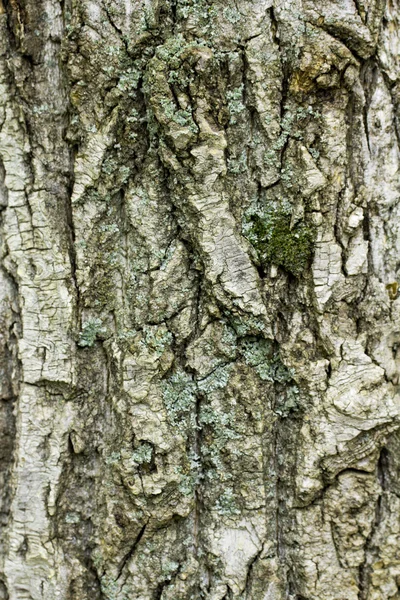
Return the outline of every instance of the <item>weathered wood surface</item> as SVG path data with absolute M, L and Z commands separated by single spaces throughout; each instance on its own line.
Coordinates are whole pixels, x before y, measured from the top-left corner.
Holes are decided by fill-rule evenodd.
M 400 408 L 399 387 L 400 301 L 398 295 L 400 259 L 400 4 L 396 0 L 27 0 L 0 0 L 0 600 L 379 600 L 400 599 Z

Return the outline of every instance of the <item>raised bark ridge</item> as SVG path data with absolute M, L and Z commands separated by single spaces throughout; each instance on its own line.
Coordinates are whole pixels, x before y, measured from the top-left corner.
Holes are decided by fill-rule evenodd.
M 292 0 L 224 2 L 217 0 L 0 0 L 0 391 L 0 527 L 0 600 L 383 600 L 400 597 L 399 356 L 399 198 L 400 8 L 398 0 Z

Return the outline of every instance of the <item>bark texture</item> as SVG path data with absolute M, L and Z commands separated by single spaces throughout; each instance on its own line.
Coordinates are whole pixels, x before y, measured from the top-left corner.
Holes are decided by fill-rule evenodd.
M 400 0 L 0 0 L 0 530 L 0 600 L 384 600 L 400 598 L 400 300 L 398 295 L 400 260 Z

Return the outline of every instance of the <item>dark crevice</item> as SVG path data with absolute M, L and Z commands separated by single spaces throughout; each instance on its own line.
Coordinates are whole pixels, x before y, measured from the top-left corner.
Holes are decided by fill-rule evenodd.
M 380 454 L 377 466 L 377 472 L 378 480 L 381 486 L 384 491 L 389 488 L 389 481 L 388 477 L 389 469 L 389 453 L 386 447 L 383 447 Z
M 329 381 L 332 375 L 332 365 L 330 360 L 328 364 L 326 367 L 327 380 Z
M 365 102 L 362 109 L 362 114 L 366 138 L 369 151 L 371 153 L 370 137 L 369 132 L 368 115 L 373 94 L 376 88 L 377 82 L 377 68 L 375 62 L 371 59 L 364 62 L 360 71 L 360 79 L 365 95 Z
M 274 7 L 272 5 L 268 10 L 269 15 L 271 20 L 272 32 L 273 39 L 280 51 L 280 42 L 279 29 L 279 25 L 275 15 Z
M 368 115 L 368 110 L 366 106 L 367 105 L 364 105 L 363 110 L 363 121 L 367 144 L 369 152 L 371 153 L 370 139 L 369 134 Z
M 334 235 L 336 242 L 340 247 L 341 253 L 341 271 L 345 279 L 348 275 L 346 267 L 347 255 L 347 251 L 342 239 L 341 231 L 342 227 L 342 217 L 341 210 L 343 201 L 342 197 L 344 192 L 340 191 L 338 195 L 338 198 L 336 206 L 336 213 L 334 227 Z
M 225 594 L 222 599 L 223 600 L 232 600 L 234 596 L 233 597 L 233 592 L 229 585 L 226 586 L 227 590 Z
M 104 11 L 111 26 L 121 40 L 128 55 L 130 55 L 128 44 L 126 37 L 121 29 L 117 26 L 110 13 L 107 7 L 103 4 Z
M 0 579 L 0 596 L 1 600 L 9 600 L 9 596 L 7 587 L 5 581 L 2 579 Z
M 314 27 L 323 31 L 326 33 L 342 45 L 344 45 L 346 48 L 361 65 L 367 58 L 359 54 L 359 51 L 355 50 L 354 45 L 350 48 L 346 42 L 349 36 L 343 37 L 339 36 L 341 32 L 336 28 L 327 26 L 328 27 L 321 26 L 319 23 L 310 21 L 305 21 Z M 373 53 L 369 52 L 368 57 Z
M 7 26 L 9 37 L 10 46 L 14 50 L 19 46 L 17 38 L 18 29 L 17 24 L 19 19 L 15 16 L 11 0 L 2 0 L 5 12 L 7 16 Z M 14 4 L 19 15 L 20 8 L 18 1 Z
M 195 417 L 195 427 L 193 448 L 195 456 L 199 458 L 199 464 L 197 476 L 198 481 L 194 487 L 194 497 L 195 503 L 193 520 L 194 518 L 193 527 L 193 553 L 196 558 L 199 554 L 200 538 L 199 540 L 200 532 L 201 506 L 201 493 L 200 484 L 202 472 L 202 427 L 200 423 L 201 399 L 201 394 L 196 394 Z
M 259 559 L 263 551 L 265 546 L 265 542 L 264 541 L 261 548 L 250 562 L 248 565 L 247 570 L 245 586 L 245 591 L 248 597 L 250 597 L 250 592 L 251 592 L 250 588 L 252 580 L 252 576 L 255 564 Z
M 367 17 L 367 13 L 364 13 L 363 15 L 361 8 L 359 0 L 354 0 L 354 5 L 356 9 L 356 11 L 361 20 L 363 24 L 366 24 Z
M 142 526 L 139 532 L 130 549 L 124 557 L 120 563 L 118 570 L 118 575 L 115 581 L 118 581 L 121 576 L 124 569 L 129 560 L 131 559 L 137 548 L 145 532 L 148 522 Z
M 76 305 L 78 310 L 77 321 L 79 324 L 80 296 L 80 291 L 77 278 L 77 269 L 76 238 L 71 199 L 74 185 L 74 169 L 75 157 L 77 150 L 75 146 L 70 149 L 70 165 L 69 180 L 67 192 L 66 211 L 66 217 L 68 228 L 70 235 L 69 254 L 71 270 L 71 274 L 77 297 Z
M 182 567 L 180 564 L 175 570 L 169 577 L 169 578 L 159 583 L 154 593 L 153 600 L 161 600 L 164 591 L 166 587 L 168 587 L 180 572 Z
M 325 471 L 323 465 L 322 467 L 323 479 L 324 483 L 323 488 L 318 491 L 308 502 L 297 505 L 293 505 L 296 510 L 307 510 L 311 506 L 316 505 L 322 501 L 328 489 L 337 482 L 338 478 L 344 474 L 351 473 L 370 476 L 372 472 L 360 468 L 352 467 L 347 467 L 340 470 L 336 472 L 334 476 L 328 477 Z M 346 459 L 342 459 L 342 463 L 346 461 Z
M 171 0 L 171 7 L 172 27 L 172 32 L 174 35 L 177 22 L 177 1 L 175 0 Z

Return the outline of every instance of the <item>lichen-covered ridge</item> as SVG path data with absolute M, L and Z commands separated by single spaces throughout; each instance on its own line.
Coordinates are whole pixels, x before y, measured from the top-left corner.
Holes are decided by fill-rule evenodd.
M 243 0 L 237 3 L 201 0 L 0 0 L 0 441 L 0 600 L 385 600 L 400 597 L 399 434 L 399 206 L 400 6 L 398 1 Z

